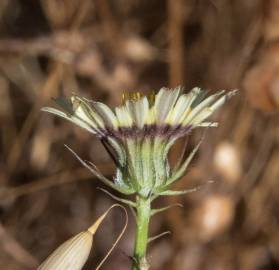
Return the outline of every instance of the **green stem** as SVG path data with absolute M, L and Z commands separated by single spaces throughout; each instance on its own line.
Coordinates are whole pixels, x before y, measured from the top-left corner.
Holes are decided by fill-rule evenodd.
M 136 232 L 136 237 L 134 251 L 134 261 L 133 270 L 147 270 L 150 268 L 146 258 L 146 254 L 148 241 L 148 237 L 149 223 L 151 215 L 151 199 L 149 198 L 145 198 L 138 196 L 137 199 L 137 204 L 136 209 L 137 207 L 136 227 L 137 225 Z

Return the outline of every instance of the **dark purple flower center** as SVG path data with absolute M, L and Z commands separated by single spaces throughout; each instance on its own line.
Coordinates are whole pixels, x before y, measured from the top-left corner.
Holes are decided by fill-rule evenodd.
M 159 125 L 153 124 L 151 125 L 146 125 L 145 124 L 143 128 L 136 127 L 138 126 L 126 127 L 121 127 L 117 130 L 108 127 L 104 129 L 99 130 L 99 137 L 103 138 L 104 137 L 110 137 L 122 139 L 124 138 L 139 139 L 147 137 L 167 137 L 165 138 L 174 137 L 180 137 L 186 135 L 192 128 L 191 124 L 187 126 L 177 125 L 171 125 L 167 124 L 158 126 Z

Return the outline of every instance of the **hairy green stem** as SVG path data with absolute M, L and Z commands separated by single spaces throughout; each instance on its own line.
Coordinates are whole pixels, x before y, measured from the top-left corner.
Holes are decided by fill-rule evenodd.
M 137 203 L 136 210 L 137 208 L 136 225 L 136 235 L 134 251 L 134 261 L 133 270 L 147 270 L 150 268 L 147 260 L 146 255 L 148 240 L 149 223 L 151 215 L 151 199 L 149 198 L 145 198 L 138 196 L 137 199 Z

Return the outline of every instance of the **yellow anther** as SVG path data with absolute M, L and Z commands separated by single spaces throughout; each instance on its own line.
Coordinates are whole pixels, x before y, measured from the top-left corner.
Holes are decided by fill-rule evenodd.
M 134 101 L 134 102 L 138 101 L 144 97 L 144 94 L 138 91 L 136 92 L 123 92 L 122 97 L 122 105 L 124 105 L 127 100 Z M 153 91 L 147 96 L 148 102 L 149 100 L 150 105 L 153 105 L 155 101 L 155 95 L 156 97 L 155 91 Z
M 148 98 L 147 96 L 150 105 L 154 105 L 155 101 L 156 94 L 155 91 L 152 91 L 148 96 Z

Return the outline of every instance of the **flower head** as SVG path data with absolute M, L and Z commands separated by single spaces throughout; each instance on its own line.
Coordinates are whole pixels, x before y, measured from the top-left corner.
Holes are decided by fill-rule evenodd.
M 93 101 L 74 95 L 70 99 L 62 98 L 55 100 L 62 107 L 63 111 L 47 107 L 42 110 L 55 114 L 68 120 L 96 135 L 102 142 L 117 166 L 117 172 L 114 182 L 104 181 L 117 190 L 126 194 L 136 193 L 145 196 L 162 193 L 167 190 L 170 184 L 182 177 L 190 160 L 188 159 L 172 170 L 169 166 L 167 157 L 170 148 L 178 138 L 186 135 L 196 127 L 214 127 L 218 123 L 208 122 L 207 118 L 237 91 L 226 92 L 222 91 L 207 97 L 205 91 L 195 88 L 187 94 L 182 93 L 181 87 L 173 89 L 162 88 L 157 94 L 148 97 L 137 94 L 125 96 L 122 105 L 112 110 L 103 103 Z M 94 173 L 98 173 L 98 177 L 104 180 L 104 176 L 94 169 Z

